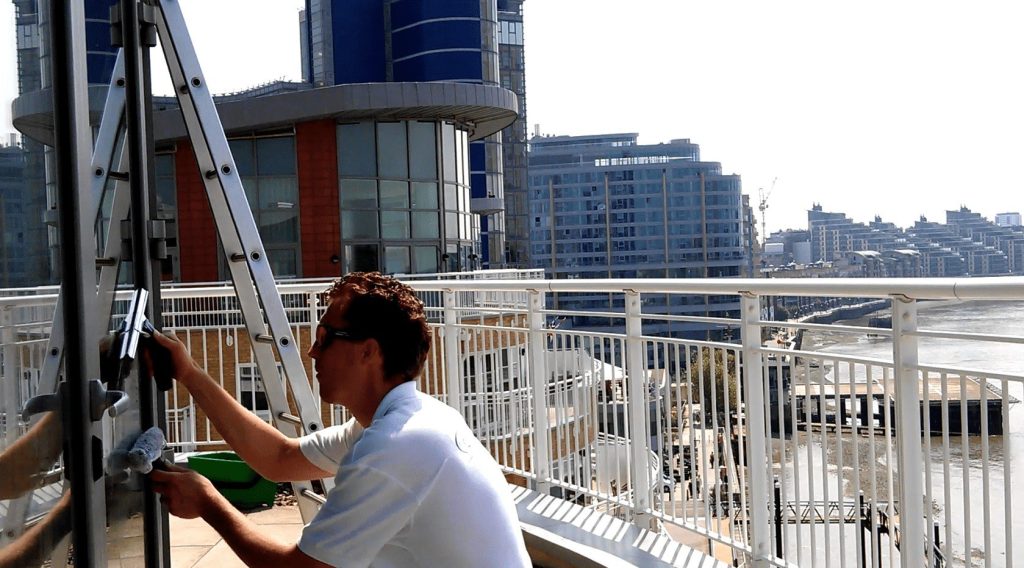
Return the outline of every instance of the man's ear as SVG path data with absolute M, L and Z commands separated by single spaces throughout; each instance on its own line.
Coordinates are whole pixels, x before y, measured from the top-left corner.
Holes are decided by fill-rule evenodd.
M 361 352 L 361 356 L 365 359 L 370 359 L 378 356 L 383 361 L 383 356 L 381 348 L 378 342 L 375 338 L 368 338 L 363 344 Z

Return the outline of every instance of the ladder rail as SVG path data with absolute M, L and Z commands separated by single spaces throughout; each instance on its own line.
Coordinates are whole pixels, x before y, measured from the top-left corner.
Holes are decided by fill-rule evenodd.
M 278 377 L 275 349 L 280 357 L 282 370 L 306 432 L 316 432 L 323 428 L 319 405 L 314 398 L 276 283 L 210 91 L 203 75 L 178 3 L 173 0 L 162 0 L 156 4 L 157 30 L 188 134 L 208 197 L 248 334 L 275 427 L 289 437 L 297 437 L 302 431 L 293 424 L 280 418 L 280 414 L 289 412 L 288 395 Z M 309 521 L 318 509 L 315 501 L 299 499 L 303 520 Z M 307 482 L 293 483 L 296 496 L 304 495 L 312 486 Z M 325 491 L 333 487 L 333 480 L 324 479 Z M 262 341 L 268 333 L 273 339 L 272 344 Z

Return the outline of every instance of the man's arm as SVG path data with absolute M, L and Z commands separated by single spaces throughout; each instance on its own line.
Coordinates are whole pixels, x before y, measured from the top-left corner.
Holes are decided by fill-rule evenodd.
M 61 451 L 62 433 L 62 426 L 57 412 L 47 412 L 36 424 L 4 451 L 0 453 L 0 471 L 5 472 L 0 478 L 0 499 L 13 499 L 35 488 L 39 481 L 38 476 L 46 472 L 56 461 Z
M 150 477 L 154 490 L 162 495 L 161 501 L 166 504 L 171 514 L 184 518 L 200 517 L 213 527 L 240 559 L 248 566 L 321 568 L 329 566 L 303 553 L 296 544 L 285 544 L 266 537 L 261 531 L 222 496 L 217 491 L 207 479 L 196 473 L 170 464 L 169 471 L 153 470 Z
M 301 452 L 298 439 L 287 437 L 244 407 L 196 364 L 187 352 L 183 343 L 174 337 L 155 332 L 154 337 L 161 346 L 170 350 L 176 380 L 186 387 L 196 402 L 208 416 L 227 444 L 248 464 L 264 477 L 273 481 L 286 481 L 319 479 L 333 476 L 335 472 L 327 472 L 312 464 Z

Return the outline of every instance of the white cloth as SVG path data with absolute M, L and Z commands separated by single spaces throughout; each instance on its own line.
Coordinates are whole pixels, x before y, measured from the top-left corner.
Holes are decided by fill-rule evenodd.
M 354 421 L 303 437 L 299 443 L 304 455 L 314 464 L 327 471 L 337 470 L 335 485 L 317 516 L 304 528 L 298 547 L 306 554 L 325 563 L 346 568 L 370 566 L 377 568 L 422 566 L 426 567 L 531 566 L 508 485 L 491 455 L 474 436 L 459 413 L 417 390 L 414 382 L 405 382 L 386 394 L 365 431 Z

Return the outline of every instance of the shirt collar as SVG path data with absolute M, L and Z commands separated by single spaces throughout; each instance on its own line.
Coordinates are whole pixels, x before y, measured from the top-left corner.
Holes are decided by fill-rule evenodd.
M 382 417 L 393 407 L 399 402 L 407 398 L 414 397 L 417 390 L 416 381 L 404 381 L 389 391 L 381 401 L 372 418 L 371 423 Z

